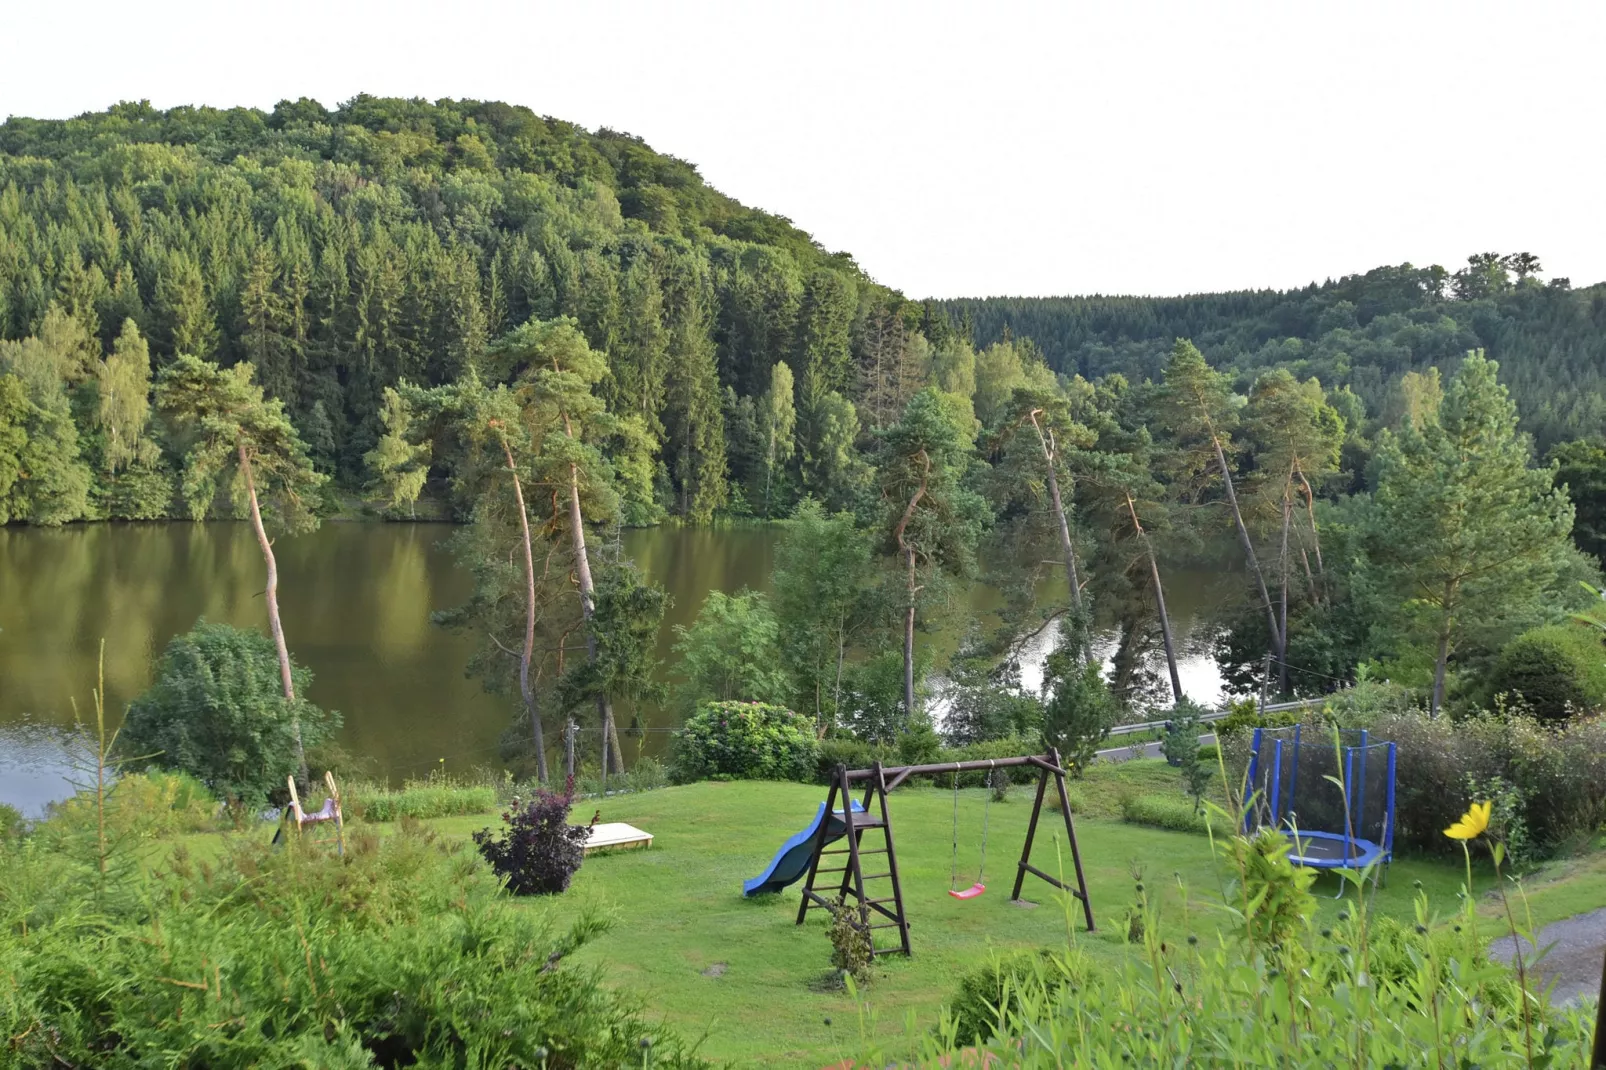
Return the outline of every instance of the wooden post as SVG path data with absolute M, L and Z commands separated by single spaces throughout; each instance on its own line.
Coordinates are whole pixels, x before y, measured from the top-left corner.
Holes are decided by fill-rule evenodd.
M 883 824 L 889 875 L 892 885 L 894 904 L 896 911 L 896 924 L 899 931 L 901 951 L 906 955 L 912 954 L 894 843 L 883 768 L 878 760 L 875 764 L 876 778 L 873 783 L 880 801 L 880 810 Z
M 1079 897 L 1082 901 L 1087 928 L 1090 932 L 1095 930 L 1095 923 L 1080 856 L 1063 772 L 1054 774 L 1074 867 Z M 1051 748 L 1049 753 L 1051 762 L 1062 769 L 1061 756 L 1056 748 Z
M 1603 958 L 1602 975 L 1592 1059 L 1592 1070 L 1606 1070 L 1606 958 Z
M 1010 897 L 1011 901 L 1019 901 L 1029 861 L 1030 854 L 1046 790 L 1048 770 L 1040 770 L 1034 803 L 1025 838 L 1013 889 Z

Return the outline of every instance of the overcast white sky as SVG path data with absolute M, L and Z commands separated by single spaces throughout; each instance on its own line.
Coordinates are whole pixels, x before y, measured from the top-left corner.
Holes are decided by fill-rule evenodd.
M 1606 279 L 1606 2 L 1161 3 L 1120 0 L 1054 3 L 558 3 L 149 0 L 140 5 L 0 0 L 0 113 L 62 118 L 124 99 L 269 107 L 282 97 L 312 96 L 331 106 L 357 93 L 501 99 L 586 125 L 623 129 L 696 164 L 711 183 L 742 201 L 787 215 L 830 248 L 850 251 L 875 278 L 914 296 L 1136 292 L 1158 294 L 1300 284 L 1392 262 L 1460 264 L 1469 252 L 1530 250 L 1578 284 Z

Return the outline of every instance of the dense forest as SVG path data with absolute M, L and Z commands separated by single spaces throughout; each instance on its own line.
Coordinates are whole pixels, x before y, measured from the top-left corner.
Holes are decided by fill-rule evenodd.
M 1568 619 L 1606 548 L 1606 412 L 1601 386 L 1606 290 L 1541 281 L 1535 256 L 1478 254 L 1461 270 L 1389 268 L 1300 291 L 1187 297 L 910 302 L 779 217 L 744 208 L 631 136 L 581 129 L 504 104 L 357 98 L 332 111 L 306 99 L 263 112 L 126 105 L 61 123 L 13 119 L 0 127 L 0 522 L 55 524 L 97 518 L 250 517 L 267 566 L 266 604 L 285 702 L 298 707 L 288 630 L 278 618 L 272 532 L 304 530 L 354 500 L 405 519 L 427 498 L 464 522 L 453 539 L 475 591 L 436 620 L 476 638 L 472 669 L 517 712 L 513 731 L 544 775 L 557 728 L 588 707 L 606 767 L 621 768 L 616 709 L 664 699 L 653 651 L 668 597 L 619 551 L 621 526 L 745 517 L 787 520 L 770 598 L 715 591 L 677 648 L 684 709 L 713 698 L 780 702 L 813 716 L 818 731 L 887 742 L 925 729 L 935 687 L 946 688 L 945 732 L 961 743 L 1039 731 L 1070 749 L 1124 709 L 1186 703 L 1164 594 L 1177 564 L 1207 562 L 1220 577 L 1205 628 L 1232 691 L 1319 692 L 1382 673 L 1429 704 L 1472 706 L 1514 689 L 1554 714 L 1606 696 Z M 959 655 L 938 667 L 921 637 L 977 575 L 1003 594 L 1002 609 L 972 626 Z M 1052 627 L 1055 641 L 1040 694 L 1022 691 L 1020 652 Z M 1093 656 L 1095 625 L 1116 639 L 1109 658 Z
M 845 254 L 829 255 L 784 218 L 746 208 L 707 186 L 692 166 L 607 129 L 593 133 L 501 103 L 357 99 L 331 112 L 312 100 L 284 101 L 271 112 L 124 105 L 64 122 L 13 118 L 0 127 L 0 338 L 16 341 L 2 364 L 28 385 L 37 414 L 33 450 L 73 455 L 64 488 L 9 505 L 10 520 L 165 516 L 159 452 L 113 414 L 130 385 L 90 381 L 162 368 L 181 353 L 227 365 L 249 361 L 268 396 L 281 400 L 320 469 L 350 489 L 366 482 L 363 457 L 380 437 L 383 390 L 403 380 L 431 386 L 454 379 L 488 340 L 532 318 L 572 317 L 610 366 L 601 390 L 613 407 L 639 414 L 651 439 L 653 495 L 636 520 L 667 510 L 698 520 L 747 511 L 759 453 L 758 406 L 778 362 L 789 366 L 799 404 L 801 458 L 819 492 L 860 427 L 854 402 L 881 418 L 912 392 L 912 382 L 895 382 L 893 350 L 913 343 L 922 311 L 869 280 Z M 21 397 L 9 397 L 13 422 L 23 422 Z
M 1541 263 L 1532 253 L 1481 253 L 1458 270 L 1402 264 L 1287 291 L 1250 291 L 1170 297 L 1097 296 L 1038 298 L 993 297 L 936 302 L 950 316 L 969 324 L 979 344 L 1015 335 L 1032 338 L 1057 373 L 1095 379 L 1114 373 L 1136 382 L 1157 376 L 1176 337 L 1190 337 L 1215 367 L 1233 373 L 1244 387 L 1264 369 L 1282 367 L 1302 378 L 1313 376 L 1330 388 L 1349 387 L 1374 418 L 1384 415 L 1393 383 L 1406 372 L 1449 371 L 1467 350 L 1480 347 L 1499 362 L 1524 424 L 1542 449 L 1561 441 L 1600 434 L 1606 426 L 1606 282 L 1576 289 L 1567 278 L 1540 279 Z

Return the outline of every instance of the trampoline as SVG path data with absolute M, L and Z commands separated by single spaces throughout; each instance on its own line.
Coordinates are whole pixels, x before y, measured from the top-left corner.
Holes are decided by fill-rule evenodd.
M 1254 733 L 1244 795 L 1244 831 L 1249 834 L 1270 826 L 1289 838 L 1291 863 L 1321 870 L 1363 870 L 1374 866 L 1374 880 L 1381 881 L 1391 860 L 1395 815 L 1396 748 L 1393 742 L 1372 742 L 1366 730 L 1317 731 L 1300 724 L 1283 728 L 1257 728 Z

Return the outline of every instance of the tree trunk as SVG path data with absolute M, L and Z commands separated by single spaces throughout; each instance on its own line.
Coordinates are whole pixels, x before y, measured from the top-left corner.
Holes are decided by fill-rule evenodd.
M 1158 617 L 1160 622 L 1169 675 L 1175 701 L 1180 702 L 1184 696 L 1177 665 L 1174 642 L 1164 597 L 1163 586 L 1156 556 L 1146 532 L 1141 526 L 1131 495 L 1127 494 L 1126 499 L 1135 530 L 1144 547 L 1149 564 L 1156 600 Z
M 1454 615 L 1454 601 L 1457 589 L 1457 582 L 1453 580 L 1446 583 L 1442 608 L 1443 612 L 1438 640 L 1434 681 L 1430 704 L 1430 717 L 1436 717 L 1443 703 L 1444 689 L 1450 640 Z
M 296 705 L 296 698 L 289 654 L 280 616 L 277 598 L 278 577 L 276 559 L 262 521 L 251 462 L 243 441 L 237 443 L 238 459 L 247 488 L 251 521 L 266 563 L 266 583 L 264 593 L 271 633 L 276 649 L 285 699 L 290 705 L 296 760 L 300 782 L 304 787 L 309 781 L 309 774 Z
M 587 627 L 587 651 L 589 660 L 594 664 L 597 660 L 597 645 L 594 631 L 591 626 L 595 607 L 594 583 L 590 569 L 585 537 L 578 484 L 578 468 L 571 463 L 570 498 L 570 532 L 574 553 L 583 617 Z M 623 771 L 622 751 L 618 740 L 610 698 L 605 691 L 597 695 L 597 704 L 603 737 L 602 756 L 604 774 Z
M 915 583 L 916 575 L 914 549 L 906 547 L 905 552 L 907 565 L 909 601 L 905 613 L 903 643 L 904 677 L 904 690 L 907 727 L 914 724 L 915 697 L 914 676 L 914 630 L 916 611 L 916 597 L 918 589 Z
M 833 691 L 833 722 L 839 714 L 841 685 L 845 655 L 845 622 L 839 620 L 838 647 L 836 661 L 836 667 Z
M 1291 523 L 1291 478 L 1285 485 L 1283 499 L 1280 559 L 1280 595 L 1278 649 L 1279 669 L 1279 693 L 1285 696 L 1289 694 L 1289 666 L 1287 660 L 1287 642 L 1290 562 L 1289 553 L 1289 535 Z
M 904 625 L 904 664 L 906 717 L 912 726 L 914 716 L 914 626 L 916 610 L 916 597 L 920 588 L 916 583 L 916 556 L 914 548 L 905 541 L 904 533 L 926 491 L 930 468 L 930 458 L 922 449 L 918 455 L 924 466 L 921 479 L 894 531 L 897 544 L 905 556 L 907 567 L 908 601 Z
M 1057 448 L 1051 441 L 1051 436 L 1046 436 L 1037 421 L 1035 410 L 1030 417 L 1037 432 L 1045 462 L 1046 478 L 1056 522 L 1070 593 L 1072 607 L 1080 614 L 1083 603 L 1076 556 L 1060 491 L 1056 470 Z
M 1258 594 L 1267 613 L 1273 651 L 1281 650 L 1282 642 L 1275 609 L 1269 595 L 1266 583 L 1240 508 L 1231 474 L 1219 439 L 1212 430 L 1212 441 L 1239 539 L 1246 556 L 1246 561 L 1257 588 Z
M 1298 474 L 1304 491 L 1308 519 L 1313 541 L 1313 548 L 1316 556 L 1317 566 L 1316 571 L 1318 575 L 1325 575 L 1320 545 L 1319 534 L 1314 513 L 1314 495 L 1311 487 L 1301 468 L 1296 462 L 1295 470 Z
M 524 643 L 521 655 L 519 681 L 521 697 L 531 724 L 533 742 L 537 757 L 537 775 L 539 784 L 547 784 L 549 776 L 542 725 L 538 705 L 530 679 L 536 628 L 536 580 L 533 565 L 533 548 L 527 512 L 521 484 L 510 448 L 504 438 L 502 443 L 518 509 L 526 582 L 526 623 Z

